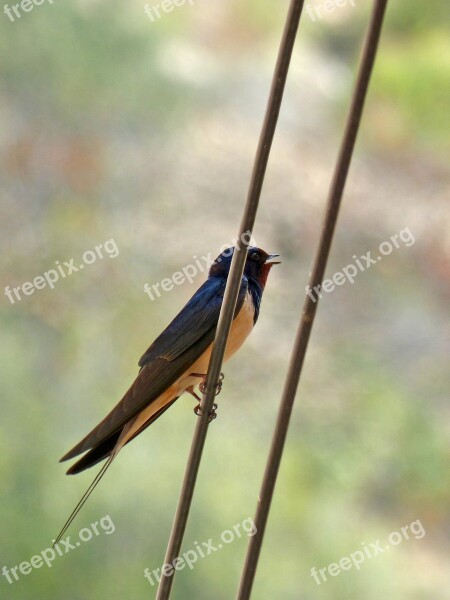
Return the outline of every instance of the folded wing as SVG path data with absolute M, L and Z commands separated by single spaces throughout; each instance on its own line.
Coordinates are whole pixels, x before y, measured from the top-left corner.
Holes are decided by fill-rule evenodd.
M 140 371 L 136 379 L 122 399 L 102 421 L 81 441 L 62 457 L 61 461 L 68 460 L 100 444 L 122 429 L 125 424 L 161 395 L 170 386 L 197 360 L 213 341 L 216 329 L 226 283 L 224 278 L 210 278 L 200 288 L 175 318 L 147 350 L 139 361 Z M 235 316 L 240 312 L 247 289 L 246 279 L 244 277 L 239 293 Z

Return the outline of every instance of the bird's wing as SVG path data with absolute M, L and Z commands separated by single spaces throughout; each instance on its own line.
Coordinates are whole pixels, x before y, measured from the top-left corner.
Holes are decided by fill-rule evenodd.
M 156 359 L 161 358 L 172 361 L 188 350 L 202 337 L 209 332 L 216 326 L 225 288 L 225 281 L 221 278 L 213 278 L 206 281 L 175 318 L 150 346 L 138 362 L 139 366 L 143 367 Z
M 143 409 L 156 399 L 182 375 L 203 353 L 213 341 L 216 329 L 226 283 L 223 278 L 211 278 L 204 283 L 175 318 L 142 356 L 139 362 L 141 369 L 136 379 L 122 399 L 102 421 L 82 440 L 66 454 L 62 457 L 61 462 L 70 459 L 96 446 L 120 429 Z M 235 316 L 240 312 L 247 290 L 247 282 L 244 276 L 239 293 Z

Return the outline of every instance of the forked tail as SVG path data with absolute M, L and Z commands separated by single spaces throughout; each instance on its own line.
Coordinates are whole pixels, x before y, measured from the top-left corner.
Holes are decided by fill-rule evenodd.
M 119 437 L 106 462 L 102 467 L 78 503 L 65 523 L 62 529 L 53 543 L 53 547 L 59 542 L 81 509 L 105 474 L 108 469 L 127 440 L 127 434 L 132 426 L 135 419 L 134 419 L 124 427 Z

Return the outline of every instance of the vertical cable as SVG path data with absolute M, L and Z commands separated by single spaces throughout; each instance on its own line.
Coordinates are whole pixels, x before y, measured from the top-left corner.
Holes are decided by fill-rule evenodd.
M 173 564 L 174 559 L 179 555 L 188 517 L 208 427 L 208 417 L 214 401 L 216 386 L 218 382 L 226 346 L 236 305 L 248 248 L 248 236 L 242 234 L 252 231 L 255 220 L 270 151 L 276 127 L 293 49 L 304 0 L 291 0 L 280 46 L 263 124 L 260 135 L 247 197 L 239 233 L 232 260 L 208 370 L 206 389 L 201 401 L 201 414 L 196 426 L 183 482 L 165 557 L 165 564 Z M 174 573 L 161 577 L 155 600 L 167 600 L 170 596 Z
M 306 295 L 283 392 L 276 424 L 258 502 L 254 521 L 257 531 L 250 539 L 238 593 L 237 600 L 249 600 L 251 593 L 271 503 L 281 460 L 291 415 L 310 335 L 319 300 L 314 301 Z M 357 80 L 348 115 L 344 134 L 330 188 L 322 230 L 309 282 L 310 289 L 322 284 L 345 184 L 350 164 L 379 41 L 387 0 L 375 0 L 374 6 L 360 61 Z

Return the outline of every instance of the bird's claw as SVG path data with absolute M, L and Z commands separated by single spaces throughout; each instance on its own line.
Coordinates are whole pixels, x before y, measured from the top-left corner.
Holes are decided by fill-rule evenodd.
M 210 412 L 208 416 L 208 423 L 209 423 L 217 417 L 216 408 L 217 410 L 218 404 L 214 403 Z M 201 416 L 201 407 L 200 403 L 194 408 L 194 412 L 197 416 Z
M 192 386 L 186 390 L 190 393 L 199 401 L 197 406 L 194 408 L 194 412 L 197 416 L 201 416 L 201 403 L 200 399 L 194 391 Z M 207 376 L 195 373 L 193 373 L 190 375 L 203 378 L 201 382 L 198 387 L 201 393 L 204 394 L 206 393 L 206 377 Z M 218 381 L 215 387 L 215 397 L 219 394 L 222 388 L 222 383 L 224 378 L 224 374 L 220 372 Z M 215 402 L 208 416 L 208 424 L 217 417 L 216 410 L 218 406 Z
M 215 385 L 216 390 L 215 391 L 215 396 L 216 396 L 221 392 L 223 379 L 224 379 L 224 374 L 220 372 L 218 381 Z M 202 394 L 206 393 L 206 379 L 199 384 L 199 390 L 200 390 Z
M 210 412 L 208 416 L 208 423 L 212 423 L 210 422 L 217 418 L 217 414 L 216 410 L 218 406 L 217 403 L 214 403 Z

